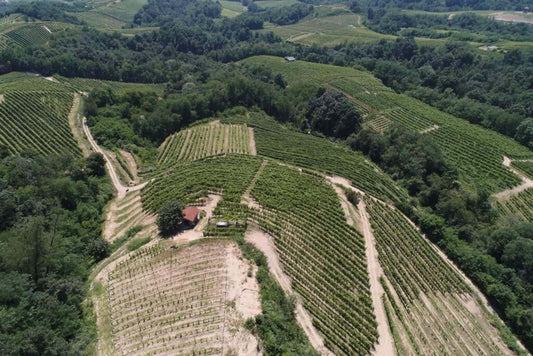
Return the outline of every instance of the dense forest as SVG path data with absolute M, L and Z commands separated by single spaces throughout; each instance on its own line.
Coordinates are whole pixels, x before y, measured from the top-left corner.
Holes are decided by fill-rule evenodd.
M 343 43 L 331 48 L 292 44 L 270 33 L 254 33 L 268 22 L 280 25 L 293 24 L 313 12 L 313 7 L 304 3 L 264 10 L 248 3 L 249 11 L 231 19 L 221 17 L 221 5 L 217 2 L 151 0 L 135 16 L 129 27 L 159 26 L 159 30 L 127 37 L 84 27 L 70 28 L 52 35 L 46 46 L 11 47 L 0 52 L 0 72 L 25 71 L 121 81 L 168 84 L 162 99 L 154 93 L 128 93 L 120 96 L 107 89 L 94 90 L 84 106 L 94 135 L 104 146 L 128 148 L 149 165 L 156 158 L 156 149 L 167 136 L 192 123 L 237 106 L 262 111 L 293 128 L 342 142 L 355 150 L 362 151 L 408 190 L 412 199 L 400 207 L 481 287 L 502 317 L 530 350 L 533 346 L 533 265 L 533 224 L 499 223 L 488 201 L 489 194 L 481 189 L 466 190 L 456 184 L 458 169 L 446 161 L 431 138 L 395 126 L 381 134 L 362 128 L 360 116 L 343 94 L 322 88 L 315 92 L 305 88 L 287 89 L 283 76 L 267 69 L 243 66 L 232 62 L 257 54 L 293 55 L 302 60 L 348 66 L 370 71 L 396 92 L 406 93 L 446 112 L 510 136 L 533 149 L 533 50 L 516 48 L 505 53 L 482 53 L 466 44 L 464 31 L 489 43 L 494 39 L 528 40 L 533 34 L 533 25 L 500 23 L 468 13 L 450 17 L 442 15 L 406 15 L 390 7 L 434 10 L 479 9 L 522 9 L 526 2 L 495 1 L 370 1 L 352 6 L 366 13 L 368 27 L 382 33 L 400 35 L 398 39 L 363 44 Z M 103 177 L 102 161 L 96 156 L 84 162 L 66 155 L 60 159 L 38 157 L 29 153 L 18 157 L 4 157 L 0 166 L 0 245 L 0 301 L 3 321 L 0 325 L 1 354 L 79 354 L 90 341 L 93 331 L 81 322 L 84 285 L 90 266 L 107 255 L 109 247 L 100 239 L 101 212 L 111 193 Z M 28 3 L 11 10 L 39 19 L 78 23 L 67 13 L 76 10 L 57 3 Z M 436 47 L 419 45 L 413 36 L 437 37 L 449 39 Z
M 104 206 L 111 196 L 111 188 L 106 181 L 102 157 L 90 156 L 85 162 L 66 154 L 60 157 L 43 157 L 28 153 L 20 156 L 3 157 L 0 166 L 0 247 L 0 303 L 1 307 L 0 340 L 0 353 L 4 355 L 54 355 L 83 354 L 95 335 L 94 325 L 87 324 L 81 316 L 93 312 L 82 305 L 86 290 L 85 284 L 91 266 L 108 255 L 108 244 L 101 237 L 102 212 Z

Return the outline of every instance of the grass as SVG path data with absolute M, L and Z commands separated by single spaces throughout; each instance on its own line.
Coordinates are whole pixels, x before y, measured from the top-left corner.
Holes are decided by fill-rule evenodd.
M 298 1 L 296 0 L 264 0 L 266 1 L 258 0 L 260 1 L 255 1 L 255 5 L 256 4 L 261 8 L 265 8 L 280 7 L 289 6 L 298 3 Z
M 133 251 L 134 251 L 148 243 L 151 239 L 149 235 L 148 237 L 135 239 L 128 243 L 127 248 L 130 252 Z
M 234 17 L 248 10 L 247 9 L 246 7 L 245 7 L 239 2 L 225 0 L 221 0 L 220 2 L 222 6 L 222 16 L 225 17 Z

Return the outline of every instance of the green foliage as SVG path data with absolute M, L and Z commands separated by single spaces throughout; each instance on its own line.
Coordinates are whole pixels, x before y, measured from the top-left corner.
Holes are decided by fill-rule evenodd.
M 123 245 L 125 241 L 129 240 L 130 239 L 143 229 L 143 227 L 138 225 L 136 225 L 128 230 L 124 235 L 124 236 L 118 238 L 113 241 L 110 247 L 110 251 L 113 252 L 115 251 Z
M 151 238 L 148 236 L 149 237 L 135 239 L 128 243 L 127 248 L 129 251 L 133 251 L 141 247 L 149 242 L 150 242 Z
M 351 134 L 359 130 L 361 119 L 359 113 L 355 110 L 353 106 L 345 96 L 338 92 L 325 90 L 323 94 L 309 102 L 309 109 L 307 113 L 307 117 L 310 126 L 313 130 L 321 132 L 328 136 L 342 138 L 346 138 Z
M 198 199 L 204 197 L 210 192 L 222 194 L 224 199 L 231 202 L 239 203 L 242 195 L 260 165 L 260 160 L 251 156 L 239 155 L 228 155 L 209 158 L 188 163 L 175 164 L 171 169 L 165 168 L 163 174 L 156 176 L 155 180 L 147 185 L 142 192 L 143 206 L 150 211 L 154 212 L 159 210 L 162 206 L 176 197 L 180 197 L 185 204 L 193 203 Z
M 303 303 L 313 316 L 314 326 L 324 335 L 325 345 L 335 353 L 354 353 L 363 354 L 369 351 L 377 338 L 376 324 L 373 312 L 364 258 L 364 241 L 359 232 L 346 224 L 346 219 L 334 190 L 319 176 L 308 174 L 274 163 L 269 163 L 264 167 L 250 193 L 262 208 L 250 212 L 251 218 L 258 223 L 261 229 L 272 236 L 285 272 L 291 277 L 293 287 L 303 299 Z M 358 290 L 356 295 L 347 291 Z M 255 320 L 259 327 L 261 320 Z
M 0 162 L 0 196 L 9 198 L 0 200 L 0 211 L 7 209 L 11 211 L 0 227 L 0 308 L 2 312 L 0 316 L 0 353 L 7 355 L 34 354 L 76 354 L 83 353 L 88 344 L 93 341 L 94 333 L 81 320 L 82 306 L 85 290 L 84 286 L 91 264 L 107 255 L 107 243 L 101 239 L 101 213 L 111 194 L 105 191 L 104 182 L 84 174 L 83 162 L 78 162 L 67 156 L 53 156 L 46 159 L 39 156 L 11 156 Z
M 161 236 L 165 237 L 169 237 L 174 234 L 178 232 L 183 218 L 182 214 L 183 206 L 181 202 L 175 200 L 171 200 L 166 203 L 160 208 L 158 212 L 157 223 Z
M 102 154 L 97 152 L 92 152 L 86 159 L 86 166 L 90 175 L 95 175 L 93 176 L 101 177 L 105 175 L 106 174 L 105 167 L 105 160 Z
M 360 153 L 354 152 L 344 145 L 338 144 L 307 134 L 300 133 L 294 130 L 284 127 L 262 113 L 250 112 L 249 117 L 237 116 L 232 116 L 222 119 L 222 122 L 235 123 L 244 123 L 253 127 L 258 154 L 273 158 L 302 167 L 314 169 L 325 173 L 338 175 L 351 180 L 354 185 L 385 200 L 401 201 L 407 198 L 407 193 L 401 189 L 385 174 L 367 160 Z

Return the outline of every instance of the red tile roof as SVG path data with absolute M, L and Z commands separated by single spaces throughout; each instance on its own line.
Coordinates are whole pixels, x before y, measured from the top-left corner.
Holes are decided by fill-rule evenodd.
M 195 222 L 197 218 L 199 213 L 199 209 L 197 207 L 193 206 L 186 206 L 182 212 L 182 213 L 184 221 L 191 223 L 193 223 Z

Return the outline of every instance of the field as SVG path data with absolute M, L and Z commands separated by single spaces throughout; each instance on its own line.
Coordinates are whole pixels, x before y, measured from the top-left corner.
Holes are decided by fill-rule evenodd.
M 252 150 L 250 146 L 250 133 L 248 129 L 245 125 L 229 125 L 221 124 L 215 121 L 208 124 L 195 126 L 189 129 L 181 131 L 173 135 L 168 137 L 159 149 L 158 165 L 170 165 L 180 161 L 192 161 L 210 156 L 219 155 L 229 153 L 250 154 Z
M 276 249 L 285 272 L 291 278 L 293 287 L 302 297 L 304 306 L 312 316 L 314 327 L 324 335 L 324 344 L 336 354 L 367 354 L 377 339 L 376 323 L 369 294 L 368 278 L 364 256 L 364 240 L 356 230 L 347 225 L 336 194 L 322 177 L 302 173 L 298 170 L 274 163 L 267 163 L 251 190 L 251 195 L 259 207 L 251 211 L 252 219 L 257 222 L 261 229 L 273 236 Z
M 242 195 L 260 165 L 260 160 L 252 156 L 242 155 L 229 155 L 207 158 L 192 162 L 186 162 L 173 165 L 172 167 L 161 172 L 161 176 L 156 177 L 142 192 L 143 208 L 156 213 L 164 203 L 177 198 L 186 204 L 192 203 L 212 192 L 222 194 L 224 200 L 239 203 Z
M 247 8 L 242 5 L 241 2 L 230 1 L 226 0 L 221 0 L 220 3 L 222 6 L 222 16 L 225 17 L 234 17 L 248 10 L 247 9 Z
M 236 351 L 234 339 L 245 340 L 253 347 L 253 337 L 242 327 L 245 317 L 254 316 L 239 314 L 236 308 L 242 305 L 237 299 L 241 293 L 241 288 L 247 279 L 246 268 L 235 242 L 228 240 L 212 240 L 173 249 L 159 245 L 139 249 L 118 263 L 107 275 L 106 300 L 111 326 L 112 343 L 116 353 L 132 355 L 179 354 L 184 355 L 219 355 Z
M 44 23 L 40 22 L 36 23 L 24 23 L 16 22 L 7 26 L 2 26 L 0 33 L 0 49 L 6 48 L 9 46 L 18 46 L 23 48 L 35 45 L 41 45 L 45 43 L 49 40 L 51 33 L 62 30 L 71 25 L 51 22 Z
M 311 15 L 295 24 L 282 26 L 269 26 L 259 32 L 272 32 L 285 40 L 306 44 L 315 44 L 327 46 L 332 46 L 347 41 L 364 42 L 377 41 L 381 39 L 392 39 L 396 36 L 380 34 L 366 28 L 361 25 L 361 19 L 359 15 L 347 13 L 343 14 L 316 18 Z
M 66 151 L 77 155 L 81 152 L 71 132 L 68 121 L 68 117 L 73 105 L 74 93 L 60 84 L 33 75 L 18 73 L 11 73 L 0 77 L 0 92 L 2 99 L 0 103 L 0 145 L 6 146 L 11 153 L 18 153 L 28 150 L 44 154 L 58 154 Z
M 509 355 L 514 354 L 505 345 L 497 329 L 491 324 L 491 317 L 462 278 L 413 227 L 402 214 L 386 205 L 369 198 L 364 200 L 367 205 L 379 258 L 385 277 L 381 281 L 385 292 L 383 299 L 397 352 L 401 355 L 430 354 L 487 354 Z
M 531 188 L 519 193 L 503 199 L 495 200 L 493 204 L 494 204 L 501 214 L 508 215 L 513 215 L 526 222 L 533 222 L 533 188 Z
M 362 112 L 367 112 L 366 120 L 386 118 L 393 122 L 414 130 L 423 131 L 432 137 L 441 149 L 445 158 L 459 168 L 461 182 L 468 185 L 485 187 L 494 193 L 521 183 L 520 179 L 502 165 L 504 155 L 514 158 L 533 158 L 533 152 L 510 138 L 439 111 L 415 99 L 396 94 L 386 87 L 377 79 L 368 73 L 353 69 L 298 61 L 291 63 L 285 62 L 282 58 L 261 56 L 245 59 L 242 63 L 267 66 L 275 73 L 282 73 L 290 86 L 313 86 L 317 88 L 321 86 L 331 87 L 345 93 Z M 257 136 L 258 154 L 261 150 Z M 428 130 L 436 125 L 437 129 Z
M 221 119 L 222 122 L 235 123 L 245 123 L 254 128 L 254 135 L 258 154 L 302 167 L 313 169 L 329 174 L 339 175 L 351 180 L 355 186 L 383 199 L 397 202 L 407 198 L 407 193 L 398 187 L 395 182 L 361 154 L 354 152 L 344 145 L 336 144 L 323 139 L 293 131 L 282 126 L 264 114 L 251 112 L 248 116 L 235 116 Z
M 71 15 L 75 16 L 82 20 L 86 21 L 89 26 L 104 29 L 120 29 L 125 25 L 132 22 L 135 14 L 141 9 L 143 5 L 147 4 L 147 0 L 121 0 L 119 1 L 107 1 L 99 2 L 93 1 L 92 5 L 96 7 L 86 12 L 78 13 L 72 13 Z

